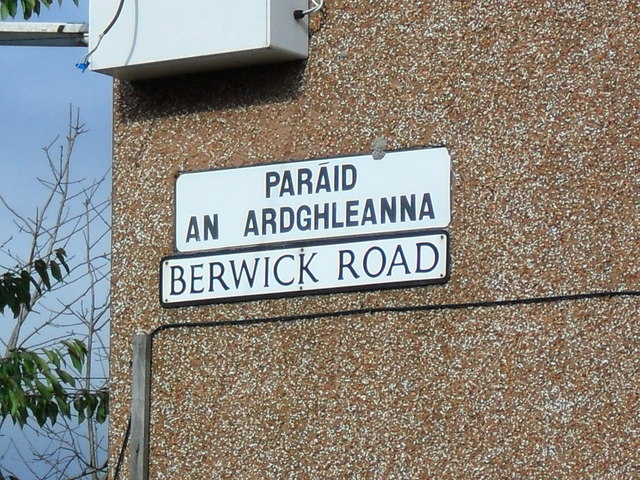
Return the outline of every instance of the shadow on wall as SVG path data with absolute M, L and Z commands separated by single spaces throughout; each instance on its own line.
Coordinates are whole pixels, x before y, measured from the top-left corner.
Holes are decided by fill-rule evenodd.
M 208 72 L 132 82 L 116 81 L 115 90 L 121 101 L 115 101 L 116 113 L 123 122 L 139 121 L 182 114 L 191 114 L 205 111 L 235 109 L 251 106 L 289 102 L 299 96 L 302 87 L 307 61 L 299 61 L 221 71 Z

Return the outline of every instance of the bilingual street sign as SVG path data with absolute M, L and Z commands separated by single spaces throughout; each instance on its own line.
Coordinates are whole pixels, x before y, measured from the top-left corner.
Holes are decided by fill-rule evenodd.
M 387 152 L 382 159 L 376 160 L 370 155 L 311 160 L 180 174 L 176 181 L 175 246 L 179 252 L 193 252 L 254 246 L 282 245 L 293 242 L 423 231 L 448 227 L 451 219 L 451 170 L 450 157 L 446 147 Z
M 449 248 L 447 231 L 402 234 L 391 237 L 353 240 L 333 240 L 313 245 L 283 246 L 231 252 L 226 251 L 170 256 L 161 260 L 160 302 L 165 307 L 171 307 L 302 294 L 422 285 L 447 282 L 449 275 Z

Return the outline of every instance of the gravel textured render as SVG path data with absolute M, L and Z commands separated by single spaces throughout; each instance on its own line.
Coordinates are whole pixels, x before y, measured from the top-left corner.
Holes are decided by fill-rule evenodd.
M 531 1 L 467 0 L 399 2 L 326 0 L 324 12 L 312 18 L 309 61 L 129 83 L 114 83 L 113 268 L 111 367 L 110 465 L 116 465 L 129 415 L 132 335 L 175 322 L 212 322 L 366 308 L 493 301 L 597 292 L 640 291 L 640 5 L 635 1 Z M 640 475 L 640 301 L 636 295 L 550 303 L 349 316 L 290 322 L 164 330 L 153 339 L 150 469 L 152 479 L 213 478 L 279 479 L 356 478 L 634 478 Z M 159 259 L 173 253 L 174 181 L 179 172 L 370 152 L 384 138 L 389 150 L 444 145 L 451 152 L 454 176 L 450 282 L 442 285 L 166 309 L 158 301 Z

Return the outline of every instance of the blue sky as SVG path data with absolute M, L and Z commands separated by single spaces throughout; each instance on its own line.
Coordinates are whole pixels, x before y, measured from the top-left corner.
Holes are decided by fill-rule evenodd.
M 74 66 L 87 50 L 81 47 L 0 47 L 0 191 L 6 198 L 20 199 L 19 204 L 27 206 L 31 197 L 39 193 L 35 176 L 46 172 L 46 161 L 41 148 L 48 144 L 59 134 L 65 135 L 70 104 L 79 109 L 89 133 L 83 136 L 78 146 L 76 168 L 79 175 L 95 178 L 107 169 L 111 160 L 111 103 L 112 81 L 110 77 L 88 71 L 84 74 Z M 88 22 L 88 0 L 80 0 L 80 6 L 76 7 L 71 0 L 64 0 L 61 9 L 55 1 L 50 10 L 44 9 L 40 17 L 33 17 L 29 22 L 50 21 Z M 6 213 L 0 208 L 0 242 L 5 236 L 8 227 Z
M 112 97 L 112 78 L 88 71 L 84 74 L 74 66 L 86 52 L 87 48 L 4 47 L 0 46 L 0 193 L 19 211 L 32 214 L 46 193 L 37 180 L 37 176 L 46 176 L 48 171 L 47 161 L 42 149 L 58 136 L 64 139 L 68 125 L 69 105 L 80 109 L 81 118 L 89 132 L 80 138 L 74 157 L 75 178 L 100 178 L 111 164 Z M 32 18 L 29 22 L 88 22 L 88 0 L 80 0 L 80 6 L 76 7 L 71 0 L 64 0 L 62 9 L 54 2 L 50 10 L 43 9 L 42 16 Z M 0 244 L 16 233 L 9 213 L 0 204 Z M 12 438 L 20 445 L 25 445 L 18 438 L 19 431 L 11 427 L 7 421 L 0 435 L 0 458 L 6 450 L 7 442 Z M 5 467 L 13 466 L 20 478 L 31 478 L 27 469 L 18 462 L 13 453 L 8 453 L 0 462 Z M 0 335 L 6 334 L 11 322 L 10 314 L 4 318 L 0 317 Z M 6 259 L 0 258 L 0 263 L 6 263 Z

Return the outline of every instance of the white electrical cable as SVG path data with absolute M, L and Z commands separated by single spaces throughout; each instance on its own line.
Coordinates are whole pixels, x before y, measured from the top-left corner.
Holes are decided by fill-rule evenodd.
M 113 17 L 109 23 L 103 31 L 98 35 L 98 39 L 96 44 L 93 49 L 83 56 L 80 62 L 75 66 L 84 72 L 88 67 L 90 63 L 90 59 L 93 54 L 98 48 L 103 38 L 111 29 L 119 18 L 123 8 L 125 0 L 120 0 L 117 10 Z M 312 0 L 314 3 L 315 5 L 315 0 Z
M 104 32 L 98 35 L 98 40 L 96 44 L 93 49 L 83 56 L 80 61 L 76 66 L 84 72 L 89 65 L 89 59 L 98 48 L 105 34 L 104 33 Z
M 324 2 L 324 0 L 318 0 L 320 1 L 315 0 L 311 0 L 312 5 L 314 6 L 304 11 L 303 10 L 302 15 L 309 15 L 315 13 L 319 11 L 323 8 Z

